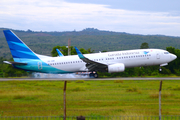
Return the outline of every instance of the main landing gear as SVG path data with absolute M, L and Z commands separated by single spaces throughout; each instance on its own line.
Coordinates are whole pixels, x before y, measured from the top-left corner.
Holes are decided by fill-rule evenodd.
M 98 78 L 98 76 L 97 72 L 94 71 L 90 73 L 89 76 L 91 78 Z

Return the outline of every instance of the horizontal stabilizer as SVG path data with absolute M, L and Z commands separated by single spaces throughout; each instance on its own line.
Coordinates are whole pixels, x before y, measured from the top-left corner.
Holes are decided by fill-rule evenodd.
M 27 63 L 16 62 L 10 61 L 2 61 L 7 64 L 18 65 L 27 65 Z

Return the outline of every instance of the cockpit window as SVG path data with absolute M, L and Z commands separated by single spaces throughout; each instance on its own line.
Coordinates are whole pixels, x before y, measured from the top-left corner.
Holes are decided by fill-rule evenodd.
M 164 54 L 169 54 L 169 52 L 164 52 Z

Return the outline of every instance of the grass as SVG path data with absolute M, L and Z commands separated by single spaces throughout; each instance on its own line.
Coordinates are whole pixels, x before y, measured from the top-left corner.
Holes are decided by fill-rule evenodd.
M 159 91 L 159 81 L 127 81 L 123 80 L 111 81 L 86 81 L 81 80 L 77 81 L 69 81 L 67 84 L 67 93 L 66 91 L 67 99 L 67 116 L 81 116 L 79 115 L 88 116 L 118 116 L 123 115 L 132 116 L 134 115 L 139 116 L 158 115 L 159 99 L 158 100 Z M 63 116 L 63 91 L 64 81 L 5 81 L 0 83 L 0 116 Z M 180 81 L 171 80 L 167 81 L 163 81 L 162 92 L 162 115 L 180 115 Z

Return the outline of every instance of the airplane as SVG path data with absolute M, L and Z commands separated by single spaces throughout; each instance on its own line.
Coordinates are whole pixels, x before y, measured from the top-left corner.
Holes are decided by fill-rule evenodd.
M 99 53 L 83 54 L 79 51 L 77 47 L 75 47 L 75 49 L 77 53 L 77 55 L 64 56 L 58 57 L 52 57 L 38 54 L 34 52 L 17 36 L 10 30 L 3 30 L 4 34 L 10 49 L 11 53 L 13 57 L 14 61 L 4 61 L 4 63 L 10 64 L 14 66 L 16 68 L 21 69 L 27 71 L 39 72 L 44 73 L 63 74 L 67 73 L 84 72 L 90 72 L 89 76 L 92 77 L 97 78 L 98 76 L 97 71 L 104 72 L 114 73 L 115 72 L 121 72 L 125 71 L 125 68 L 137 67 L 146 66 L 160 65 L 160 67 L 163 66 L 168 65 L 168 63 L 176 59 L 177 57 L 176 55 L 172 54 L 165 50 L 159 49 L 141 49 L 129 50 L 119 51 L 107 52 Z

